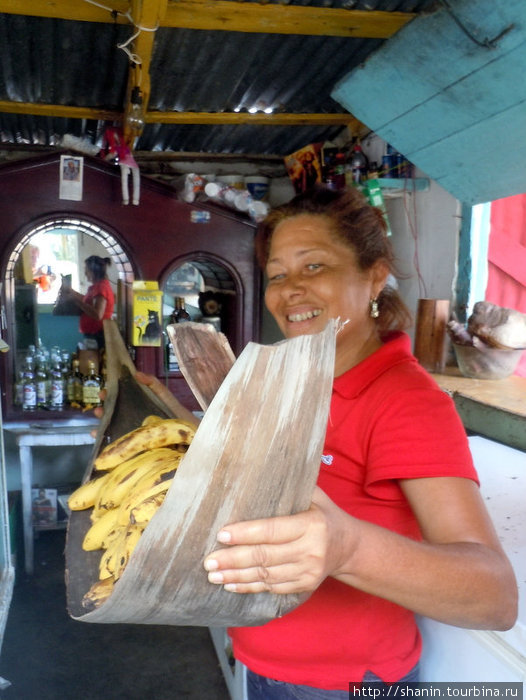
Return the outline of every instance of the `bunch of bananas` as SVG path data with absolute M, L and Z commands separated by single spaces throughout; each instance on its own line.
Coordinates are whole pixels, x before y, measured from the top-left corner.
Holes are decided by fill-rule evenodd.
M 196 427 L 190 423 L 177 419 L 163 419 L 157 416 L 148 416 L 140 426 L 107 445 L 94 461 L 94 472 L 91 479 L 84 483 L 69 496 L 68 505 L 72 511 L 92 509 L 90 517 L 92 523 L 85 535 L 82 546 L 85 551 L 103 550 L 99 566 L 99 579 L 83 597 L 83 605 L 90 609 L 100 606 L 111 594 L 114 583 L 120 578 L 143 531 L 162 503 L 181 460 L 193 438 Z

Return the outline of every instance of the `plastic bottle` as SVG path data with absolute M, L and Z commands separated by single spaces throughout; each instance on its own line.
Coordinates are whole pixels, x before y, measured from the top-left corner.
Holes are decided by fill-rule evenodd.
M 358 141 L 353 147 L 349 161 L 352 180 L 352 184 L 359 184 L 367 179 L 368 167 L 368 160 L 363 151 L 360 143 Z

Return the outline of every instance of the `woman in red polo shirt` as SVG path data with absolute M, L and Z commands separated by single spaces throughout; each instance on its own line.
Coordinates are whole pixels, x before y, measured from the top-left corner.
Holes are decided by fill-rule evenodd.
M 68 298 L 74 301 L 81 311 L 79 326 L 80 331 L 84 336 L 84 338 L 96 341 L 98 349 L 104 347 L 103 319 L 111 319 L 114 309 L 115 297 L 110 283 L 107 277 L 107 268 L 112 264 L 109 257 L 103 258 L 96 255 L 91 255 L 85 261 L 85 274 L 90 284 L 85 295 L 70 289 L 62 287 L 61 292 L 64 298 Z
M 218 548 L 204 560 L 210 581 L 239 596 L 263 591 L 311 594 L 305 602 L 286 615 L 261 626 L 230 629 L 235 657 L 248 666 L 248 700 L 348 698 L 350 682 L 416 680 L 421 643 L 414 612 L 463 628 L 509 629 L 517 616 L 517 591 L 513 571 L 502 549 L 481 498 L 465 432 L 451 400 L 412 357 L 409 336 L 402 330 L 408 325 L 408 313 L 397 291 L 387 282 L 395 267 L 383 217 L 356 189 L 339 192 L 319 189 L 303 194 L 272 212 L 260 228 L 259 245 L 268 279 L 265 302 L 286 338 L 323 331 L 329 318 L 338 318 L 342 324 L 336 340 L 335 382 L 319 478 L 310 510 L 291 516 L 228 524 L 217 534 Z

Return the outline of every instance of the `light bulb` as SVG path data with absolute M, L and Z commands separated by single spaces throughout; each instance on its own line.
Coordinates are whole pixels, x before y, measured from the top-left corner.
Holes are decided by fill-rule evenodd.
M 128 126 L 133 133 L 139 135 L 145 126 L 142 93 L 139 87 L 135 86 L 132 90 L 130 102 L 130 108 L 126 118 Z

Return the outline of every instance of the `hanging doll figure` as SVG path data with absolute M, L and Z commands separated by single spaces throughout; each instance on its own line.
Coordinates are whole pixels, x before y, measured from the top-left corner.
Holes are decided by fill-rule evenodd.
M 132 202 L 135 206 L 139 204 L 140 192 L 140 173 L 139 168 L 129 148 L 125 142 L 122 130 L 114 127 L 105 130 L 105 148 L 103 151 L 105 160 L 109 161 L 113 161 L 118 164 L 121 170 L 121 178 L 122 200 L 124 205 L 129 205 L 129 176 L 131 171 L 133 185 Z

